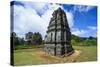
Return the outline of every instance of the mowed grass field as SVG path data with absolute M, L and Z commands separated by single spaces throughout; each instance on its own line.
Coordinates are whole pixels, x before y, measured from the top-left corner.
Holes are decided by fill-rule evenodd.
M 80 62 L 91 61 L 97 61 L 97 46 L 74 46 L 74 49 L 79 50 L 81 50 L 80 56 L 76 59 L 76 62 Z
M 49 64 L 62 63 L 77 62 L 81 62 L 92 61 L 96 61 L 97 59 L 97 46 L 73 46 L 74 50 L 75 48 L 75 53 L 74 53 L 71 55 L 67 57 L 62 58 L 64 57 L 53 56 L 46 54 L 43 50 L 43 48 L 35 48 L 31 49 L 33 48 L 29 49 L 20 49 L 14 50 L 14 65 L 30 65 L 45 64 Z

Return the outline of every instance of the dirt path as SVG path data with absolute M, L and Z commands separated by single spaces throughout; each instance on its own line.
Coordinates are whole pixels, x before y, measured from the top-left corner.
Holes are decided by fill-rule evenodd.
M 66 63 L 75 62 L 78 57 L 80 56 L 81 52 L 80 50 L 75 50 L 74 53 L 69 56 L 63 57 L 59 57 L 50 55 L 46 53 L 41 49 L 39 49 L 34 53 L 38 55 L 36 56 L 40 56 L 38 57 L 42 59 L 44 63 L 48 64 L 53 63 L 53 64 L 56 63 Z
M 67 57 L 65 57 L 68 61 L 66 62 L 75 62 L 78 57 L 80 56 L 81 52 L 80 50 L 75 50 L 73 54 Z

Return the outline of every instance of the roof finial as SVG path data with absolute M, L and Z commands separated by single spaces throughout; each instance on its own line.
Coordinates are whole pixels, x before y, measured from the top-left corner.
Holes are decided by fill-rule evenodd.
M 61 10 L 61 7 L 59 7 L 58 10 Z

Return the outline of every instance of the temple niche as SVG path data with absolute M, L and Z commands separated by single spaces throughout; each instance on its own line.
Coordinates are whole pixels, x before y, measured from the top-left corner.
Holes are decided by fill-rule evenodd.
M 73 53 L 74 49 L 72 48 L 71 41 L 71 34 L 67 19 L 66 15 L 64 11 L 65 10 L 63 10 L 60 8 L 59 8 L 53 12 L 52 17 L 49 23 L 48 29 L 47 32 L 46 30 L 47 34 L 45 37 L 45 46 L 44 44 L 45 47 L 44 48 L 46 53 L 53 55 L 56 55 L 54 56 L 59 55 L 65 55 L 63 56 Z

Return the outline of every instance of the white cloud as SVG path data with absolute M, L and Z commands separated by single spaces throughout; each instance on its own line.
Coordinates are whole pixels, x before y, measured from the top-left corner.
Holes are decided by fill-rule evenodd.
M 31 8 L 32 10 L 32 8 L 37 12 L 41 14 L 42 14 L 48 9 L 47 5 L 49 4 L 47 3 L 35 2 L 20 2 L 24 4 L 26 8 Z
M 68 21 L 69 26 L 71 29 L 74 25 L 74 17 L 72 13 L 71 12 L 67 12 L 66 10 L 66 14 Z
M 30 31 L 35 32 L 40 32 L 42 35 L 44 37 L 46 33 L 47 27 L 49 24 L 50 19 L 52 16 L 53 11 L 57 9 L 58 7 L 62 7 L 60 8 L 64 9 L 61 5 L 57 4 L 48 4 L 50 3 L 44 4 L 46 3 L 42 4 L 40 3 L 36 4 L 38 3 L 35 4 L 31 2 L 32 3 L 27 3 L 23 4 L 25 5 L 25 7 L 21 6 L 13 5 L 14 9 L 14 30 L 18 35 L 19 36 L 24 36 L 25 34 L 26 33 Z M 69 26 L 72 27 L 74 25 L 73 14 L 71 12 L 65 11 L 68 19 Z M 40 17 L 37 13 L 37 11 L 41 12 L 42 14 Z
M 89 32 L 86 30 L 74 28 L 72 31 L 72 34 L 79 36 L 87 37 L 86 36 L 86 34 Z
M 74 6 L 73 10 L 76 11 L 83 12 L 87 12 L 95 7 L 91 6 L 87 6 L 83 5 L 85 6 L 79 5 L 75 6 Z
M 15 12 L 14 21 L 14 31 L 19 34 L 21 33 L 24 34 L 27 32 L 31 31 L 34 32 L 38 32 L 38 31 L 43 34 L 42 31 L 43 33 L 43 29 L 45 29 L 43 25 L 45 25 L 45 20 L 38 15 L 35 10 L 28 8 L 22 8 L 21 6 L 21 8 L 18 6 L 13 6 L 15 7 L 15 11 L 14 14 Z M 21 36 L 20 34 L 19 36 Z
M 72 34 L 82 37 L 91 37 L 89 36 L 97 37 L 97 29 L 96 31 L 95 27 L 87 27 L 87 29 L 83 29 L 73 28 L 71 30 Z
M 93 30 L 97 30 L 97 27 L 95 26 L 88 26 L 88 29 Z
M 29 2 L 31 3 L 24 3 L 25 7 L 21 6 L 13 5 L 14 9 L 14 31 L 19 35 L 17 36 L 21 36 L 21 37 L 25 35 L 25 33 L 30 32 L 28 31 L 36 32 L 40 32 L 42 35 L 43 37 L 43 39 L 46 33 L 47 27 L 49 24 L 50 19 L 52 16 L 53 11 L 59 8 L 60 7 L 66 12 L 67 20 L 68 18 L 68 23 L 70 27 L 72 30 L 72 34 L 74 34 L 78 36 L 82 36 L 84 37 L 92 35 L 90 36 L 96 36 L 96 32 L 95 34 L 97 28 L 92 26 L 93 27 L 89 26 L 87 30 L 81 29 L 73 28 L 74 24 L 74 17 L 72 12 L 69 12 L 65 10 L 62 6 L 58 4 L 42 3 L 35 3 Z M 75 5 L 74 10 L 77 10 L 81 12 L 85 12 L 88 11 L 94 7 L 86 7 L 88 6 L 84 7 L 80 6 L 76 6 Z M 37 13 L 40 12 L 41 14 L 41 16 Z

